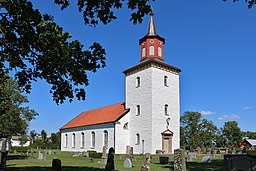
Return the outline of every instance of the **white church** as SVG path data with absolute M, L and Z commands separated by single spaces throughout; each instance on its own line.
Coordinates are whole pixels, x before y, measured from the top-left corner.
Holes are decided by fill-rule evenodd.
M 180 69 L 170 65 L 164 61 L 164 49 L 165 39 L 161 37 L 157 34 L 154 22 L 154 15 L 151 13 L 147 34 L 139 40 L 140 50 L 140 63 L 124 71 L 125 77 L 125 102 L 123 102 L 88 111 L 82 113 L 60 128 L 61 132 L 61 151 L 68 151 L 81 152 L 91 150 L 101 152 L 104 145 L 108 149 L 113 146 L 116 154 L 125 154 L 128 147 L 133 147 L 133 154 L 149 153 L 154 154 L 160 151 L 167 154 L 173 153 L 175 149 L 180 148 L 180 103 L 179 80 L 179 75 Z

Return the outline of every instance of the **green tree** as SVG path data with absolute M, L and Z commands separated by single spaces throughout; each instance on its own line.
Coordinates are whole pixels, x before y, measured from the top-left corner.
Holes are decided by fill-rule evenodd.
M 22 145 L 22 148 L 24 144 L 26 144 L 29 139 L 28 138 L 26 135 L 21 135 L 19 139 L 21 147 Z
M 42 140 L 45 142 L 47 137 L 47 134 L 45 130 L 42 130 L 41 133 Z
M 33 144 L 35 140 L 35 138 L 37 134 L 35 130 L 31 130 L 33 131 L 30 131 L 30 136 L 32 141 L 31 144 Z
M 5 75 L 4 77 L 0 77 L 0 138 L 3 137 L 10 137 L 13 135 L 24 135 L 26 132 L 29 122 L 33 119 L 38 115 L 34 110 L 24 105 L 29 102 L 27 98 L 21 94 L 21 91 L 16 81 L 12 80 L 12 79 Z
M 256 139 L 256 132 L 246 131 L 247 132 L 242 132 L 242 136 L 245 137 L 247 137 L 251 139 Z
M 199 138 L 201 142 L 203 147 L 213 147 L 213 142 L 216 142 L 216 135 L 218 128 L 214 125 L 212 121 L 208 121 L 207 119 L 202 119 L 200 122 L 200 126 L 199 124 L 200 130 L 200 138 Z
M 200 126 L 199 128 L 200 121 L 202 117 L 201 113 L 197 112 L 185 112 L 181 117 L 181 127 L 182 132 L 181 136 L 181 140 L 183 140 L 185 141 L 180 144 L 186 145 L 185 146 L 190 149 L 192 148 L 196 148 L 200 146 L 200 140 L 199 142 L 200 136 Z
M 61 143 L 61 134 L 59 130 L 57 133 L 52 133 L 51 136 L 52 143 L 55 144 L 60 145 Z
M 70 33 L 63 31 L 63 28 L 54 22 L 54 17 L 47 14 L 41 14 L 39 10 L 34 8 L 31 0 L 5 0 L 0 2 L 0 78 L 14 70 L 15 70 L 14 76 L 18 81 L 18 83 L 26 93 L 30 93 L 32 82 L 43 79 L 50 85 L 53 99 L 57 104 L 62 103 L 66 100 L 72 101 L 75 98 L 79 100 L 85 100 L 85 90 L 80 86 L 87 86 L 89 83 L 87 72 L 95 72 L 99 69 L 105 67 L 106 54 L 104 49 L 100 44 L 95 42 L 86 51 L 83 44 L 77 40 L 73 40 Z M 125 2 L 124 0 L 77 0 L 78 10 L 83 14 L 84 22 L 87 25 L 95 26 L 100 22 L 107 24 L 116 19 L 114 10 L 122 8 Z M 136 0 L 127 0 L 127 7 L 133 11 L 130 20 L 134 23 L 142 22 L 142 18 L 150 12 L 149 0 L 138 1 Z M 71 2 L 68 0 L 54 0 L 55 3 L 60 5 L 62 10 L 68 7 Z
M 238 123 L 235 121 L 227 121 L 229 122 L 225 122 L 225 123 L 222 129 L 221 128 L 222 132 L 222 135 L 223 137 L 226 141 L 226 145 L 230 147 L 233 147 L 237 145 L 242 142 L 242 133 L 239 127 L 238 128 Z

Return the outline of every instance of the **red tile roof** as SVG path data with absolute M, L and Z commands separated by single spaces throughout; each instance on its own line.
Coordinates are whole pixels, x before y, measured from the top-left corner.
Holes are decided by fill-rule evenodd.
M 125 103 L 123 102 L 116 104 L 108 106 L 107 106 L 93 110 L 87 111 L 80 114 L 69 122 L 60 128 L 60 130 L 77 127 L 93 125 L 98 124 L 115 122 L 117 120 L 127 113 L 130 110 L 125 109 Z

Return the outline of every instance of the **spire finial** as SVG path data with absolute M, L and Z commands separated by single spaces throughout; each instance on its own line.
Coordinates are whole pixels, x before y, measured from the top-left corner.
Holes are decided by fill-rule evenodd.
M 154 18 L 153 7 L 151 6 L 150 18 L 150 22 L 149 23 L 147 35 L 157 35 L 155 26 L 154 22 Z

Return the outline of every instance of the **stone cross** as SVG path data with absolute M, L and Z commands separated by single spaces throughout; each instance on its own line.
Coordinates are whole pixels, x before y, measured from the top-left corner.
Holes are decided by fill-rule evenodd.
M 175 149 L 174 152 L 174 171 L 186 171 L 186 164 L 185 160 L 184 151 L 181 149 Z

